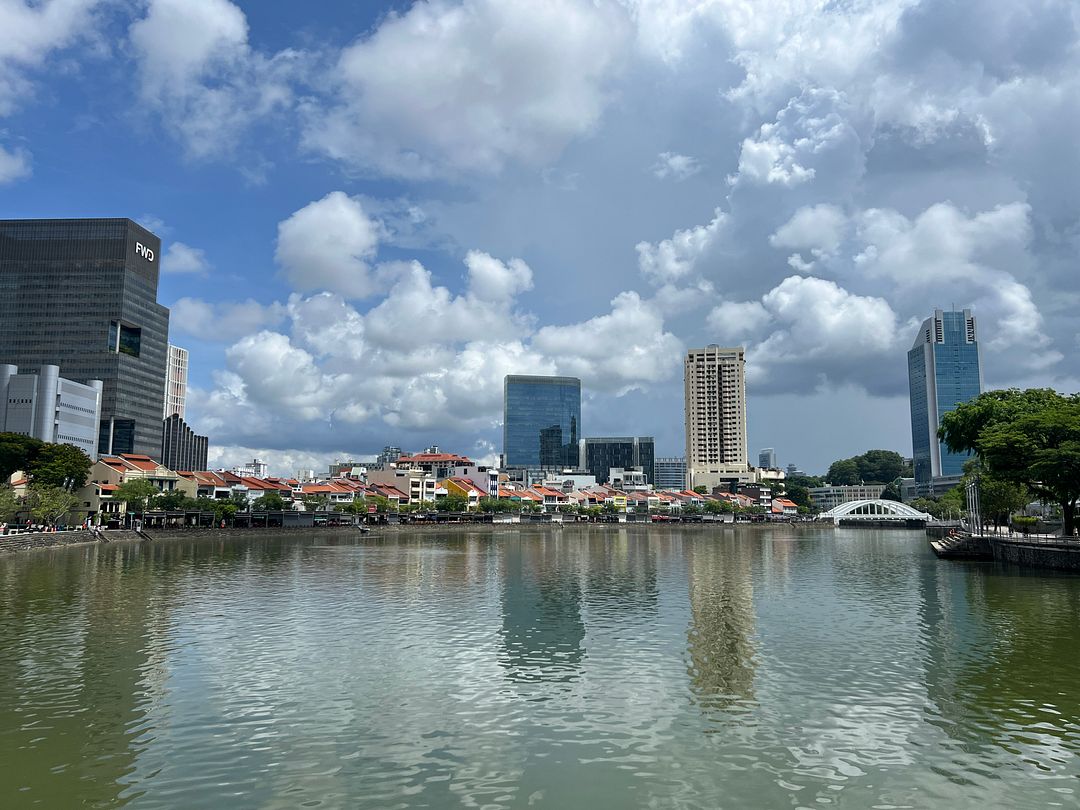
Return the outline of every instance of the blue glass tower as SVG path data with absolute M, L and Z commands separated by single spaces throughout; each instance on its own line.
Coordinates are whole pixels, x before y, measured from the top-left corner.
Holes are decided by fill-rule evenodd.
M 956 311 L 935 310 L 934 315 L 923 323 L 908 356 L 910 401 L 915 481 L 921 492 L 939 478 L 959 478 L 969 455 L 950 453 L 936 437 L 943 416 L 957 406 L 978 396 L 983 389 L 975 320 L 970 310 Z
M 504 381 L 504 427 L 503 444 L 504 464 L 508 467 L 535 469 L 553 469 L 576 468 L 578 464 L 578 444 L 581 426 L 581 384 L 579 378 L 517 375 L 507 375 Z

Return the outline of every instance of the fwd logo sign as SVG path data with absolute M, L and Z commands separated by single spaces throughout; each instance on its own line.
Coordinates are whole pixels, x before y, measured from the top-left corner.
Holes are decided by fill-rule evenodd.
M 154 251 L 141 243 L 142 242 L 136 242 L 136 253 L 145 258 L 150 262 L 154 262 L 155 255 Z

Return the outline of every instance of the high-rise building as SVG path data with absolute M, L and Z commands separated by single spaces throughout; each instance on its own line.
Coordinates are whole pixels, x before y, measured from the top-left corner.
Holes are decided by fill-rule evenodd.
M 685 458 L 679 457 L 661 457 L 656 459 L 654 464 L 655 474 L 655 488 L 662 490 L 669 490 L 680 491 L 686 488 L 687 484 L 686 477 L 686 465 Z
M 577 467 L 579 459 L 579 441 L 581 426 L 581 384 L 579 378 L 546 376 L 508 375 L 504 381 L 504 403 L 503 448 L 504 464 L 508 467 L 547 470 L 558 470 Z
M 777 461 L 775 449 L 771 448 L 766 448 L 759 451 L 758 458 L 758 467 L 765 469 L 777 469 Z
M 705 348 L 690 350 L 686 356 L 684 381 L 685 401 L 686 459 L 689 483 L 692 487 L 701 486 L 711 489 L 725 482 L 746 480 L 748 468 L 745 385 L 745 351 L 743 347 L 727 348 L 710 345 Z
M 2 364 L 0 368 L 0 431 L 30 436 L 48 443 L 69 444 L 80 449 L 92 460 L 96 460 L 102 390 L 102 380 L 91 380 L 85 385 L 60 377 L 60 369 L 54 365 L 44 364 L 39 367 L 37 373 L 20 374 L 17 366 Z
M 137 453 L 160 459 L 167 355 L 168 310 L 156 302 L 161 240 L 129 219 L 74 219 L 70 220 L 0 220 L 0 362 L 16 364 L 24 371 L 33 372 L 48 364 L 58 364 L 72 381 L 85 384 L 94 379 L 103 381 L 98 454 Z
M 957 406 L 978 396 L 982 390 L 982 379 L 975 319 L 970 310 L 948 311 L 936 309 L 933 316 L 924 321 L 908 354 L 908 364 L 915 486 L 920 495 L 940 493 L 958 482 L 969 455 L 950 453 L 937 436 L 942 417 Z
M 162 466 L 174 471 L 203 471 L 207 470 L 208 437 L 196 434 L 179 414 L 173 413 L 163 421 L 162 450 Z
M 164 419 L 175 414 L 185 418 L 186 400 L 186 391 L 188 379 L 188 350 L 169 343 L 164 406 Z
M 580 440 L 577 466 L 593 475 L 598 483 L 605 484 L 609 482 L 611 469 L 641 468 L 648 484 L 656 486 L 654 441 L 653 437 L 617 437 L 613 438 L 587 438 Z

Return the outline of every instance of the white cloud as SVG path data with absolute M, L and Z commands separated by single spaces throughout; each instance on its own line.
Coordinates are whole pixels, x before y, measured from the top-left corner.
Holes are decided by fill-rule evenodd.
M 30 92 L 32 83 L 27 74 L 45 63 L 51 53 L 73 44 L 80 38 L 94 32 L 93 11 L 102 4 L 101 0 L 4 0 L 0 5 L 0 66 L 0 115 L 10 114 L 18 100 Z
M 838 206 L 830 204 L 802 207 L 770 237 L 770 244 L 780 248 L 808 249 L 818 256 L 835 254 L 844 236 L 849 220 Z
M 171 243 L 161 261 L 161 269 L 163 273 L 180 274 L 204 274 L 211 268 L 204 250 L 192 247 L 182 242 L 177 241 Z
M 276 302 L 266 307 L 251 299 L 233 303 L 224 302 L 212 303 L 192 297 L 184 297 L 175 302 L 170 309 L 170 331 L 186 334 L 208 342 L 228 342 L 261 329 L 278 325 L 285 318 L 285 308 Z
M 461 172 L 497 172 L 507 161 L 544 162 L 558 155 L 569 141 L 593 131 L 606 104 L 608 80 L 618 68 L 629 31 L 622 8 L 608 0 L 591 3 L 562 0 L 537 3 L 526 0 L 467 0 L 454 4 L 433 0 L 414 3 L 405 13 L 387 15 L 373 34 L 344 49 L 333 76 L 341 83 L 335 104 L 309 103 L 305 141 L 309 148 L 354 165 L 410 178 Z
M 248 25 L 244 13 L 229 0 L 150 0 L 145 17 L 131 24 L 129 34 L 136 61 L 142 102 L 157 111 L 168 130 L 180 140 L 192 157 L 203 158 L 233 152 L 243 131 L 258 119 L 291 106 L 293 99 L 292 85 L 298 62 L 304 58 L 300 52 L 286 50 L 269 57 L 251 49 L 248 43 Z
M 659 154 L 658 159 L 652 168 L 653 175 L 662 180 L 669 178 L 676 181 L 682 181 L 700 172 L 702 167 L 698 161 L 693 157 L 671 152 L 664 152 Z
M 28 150 L 18 147 L 8 151 L 0 144 L 0 185 L 14 182 L 32 176 L 32 158 Z
M 667 283 L 685 279 L 693 273 L 699 261 L 716 242 L 728 221 L 728 216 L 718 208 L 714 212 L 714 217 L 708 224 L 684 230 L 676 231 L 672 237 L 655 244 L 643 241 L 636 245 L 640 270 L 647 279 L 655 283 Z
M 236 445 L 218 445 L 211 443 L 208 452 L 208 466 L 212 469 L 229 469 L 249 462 L 254 458 L 267 463 L 270 476 L 293 477 L 298 470 L 313 470 L 316 475 L 325 475 L 331 463 L 356 458 L 343 450 L 332 452 L 316 452 L 300 449 L 277 449 L 266 447 L 252 447 Z
M 724 301 L 711 310 L 706 320 L 711 334 L 716 336 L 716 339 L 725 344 L 740 343 L 759 333 L 772 319 L 772 315 L 760 301 L 748 301 L 744 302 Z
M 360 201 L 339 191 L 335 191 L 295 212 L 278 226 L 278 238 L 275 256 L 291 286 L 298 291 L 325 290 L 339 293 L 349 298 L 365 298 L 378 291 L 379 287 L 369 264 L 376 254 L 382 230 L 376 221 L 367 216 Z

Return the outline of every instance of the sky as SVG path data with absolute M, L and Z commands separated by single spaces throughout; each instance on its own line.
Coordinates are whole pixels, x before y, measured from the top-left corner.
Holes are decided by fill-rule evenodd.
M 686 349 L 716 343 L 747 348 L 749 450 L 775 447 L 779 462 L 822 473 L 832 461 L 878 447 L 911 455 L 905 352 L 933 308 L 972 308 L 978 321 L 986 387 L 1080 388 L 1078 251 L 1080 240 L 1080 5 L 1070 0 L 548 0 L 474 0 L 378 3 L 199 0 L 0 0 L 0 217 L 128 216 L 163 238 L 159 300 L 171 309 L 170 340 L 191 352 L 188 423 L 210 437 L 212 467 L 260 457 L 278 474 L 378 452 L 387 443 L 416 451 L 431 444 L 491 462 L 501 447 L 502 378 L 509 373 L 561 374 L 583 379 L 582 435 L 653 435 L 660 455 L 683 455 L 682 362 Z

